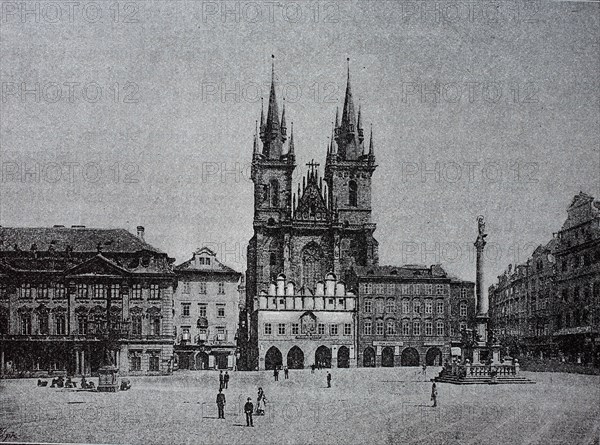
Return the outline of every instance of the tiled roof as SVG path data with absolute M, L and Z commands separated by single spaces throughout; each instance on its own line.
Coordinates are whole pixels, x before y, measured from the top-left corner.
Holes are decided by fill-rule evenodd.
M 142 250 L 158 253 L 164 253 L 124 229 L 69 228 L 65 227 L 39 228 L 24 228 L 0 227 L 0 251 L 15 251 L 15 245 L 21 251 L 31 251 L 34 244 L 38 251 L 66 251 L 69 245 L 74 252 L 97 252 L 99 243 L 103 252 L 136 252 Z
M 192 258 L 174 267 L 175 272 L 191 272 L 206 273 L 208 274 L 213 273 L 230 274 L 241 275 L 240 273 L 217 260 L 214 252 L 206 247 L 197 250 Z M 195 258 L 196 255 L 207 254 L 211 260 L 211 265 L 197 265 Z
M 429 267 L 422 265 L 406 265 L 402 266 L 357 266 L 353 268 L 358 276 L 374 276 L 381 277 L 398 276 L 404 278 L 449 278 L 443 268 L 439 265 L 433 265 Z

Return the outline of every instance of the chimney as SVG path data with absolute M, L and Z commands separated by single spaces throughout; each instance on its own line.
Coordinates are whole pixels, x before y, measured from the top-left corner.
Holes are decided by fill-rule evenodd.
M 138 238 L 144 241 L 144 234 L 145 230 L 143 226 L 137 226 L 137 234 Z

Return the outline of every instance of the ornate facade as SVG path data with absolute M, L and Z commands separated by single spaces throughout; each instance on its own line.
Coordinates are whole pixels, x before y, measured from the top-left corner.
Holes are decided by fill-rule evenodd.
M 172 258 L 143 241 L 143 227 L 139 226 L 137 237 L 122 229 L 89 229 L 79 225 L 69 228 L 57 226 L 51 228 L 0 228 L 0 373 L 9 376 L 35 375 L 61 371 L 73 375 L 93 375 L 106 357 L 107 314 L 110 313 L 112 362 L 117 365 L 121 374 L 170 374 L 173 351 L 172 296 L 175 275 L 171 269 Z
M 247 366 L 251 369 L 258 367 L 258 351 L 259 333 L 256 317 L 252 318 L 252 313 L 259 309 L 256 300 L 260 292 L 268 289 L 281 273 L 304 293 L 315 294 L 318 281 L 330 272 L 343 279 L 350 267 L 376 265 L 378 261 L 378 244 L 373 236 L 376 226 L 371 220 L 371 178 L 376 168 L 372 132 L 369 144 L 365 144 L 361 110 L 356 114 L 352 95 L 349 69 L 345 97 L 341 120 L 337 112 L 331 141 L 327 147 L 324 175 L 320 176 L 319 165 L 313 161 L 308 164 L 308 172 L 294 192 L 293 175 L 296 165 L 293 125 L 288 138 L 285 105 L 280 116 L 275 90 L 275 76 L 273 71 L 267 114 L 261 111 L 260 128 L 254 138 L 251 175 L 254 185 L 254 235 L 249 243 L 247 254 L 246 299 L 247 320 L 251 321 L 246 344 L 242 345 L 242 350 L 247 359 Z

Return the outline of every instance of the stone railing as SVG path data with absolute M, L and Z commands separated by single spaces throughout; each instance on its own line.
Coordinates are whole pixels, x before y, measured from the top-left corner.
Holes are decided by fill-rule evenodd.
M 451 375 L 459 378 L 480 377 L 484 377 L 493 378 L 507 376 L 516 376 L 519 372 L 519 364 L 517 360 L 515 360 L 514 364 L 503 364 L 481 365 L 475 365 L 468 363 L 462 364 L 454 363 L 450 365 L 446 365 L 441 374 Z

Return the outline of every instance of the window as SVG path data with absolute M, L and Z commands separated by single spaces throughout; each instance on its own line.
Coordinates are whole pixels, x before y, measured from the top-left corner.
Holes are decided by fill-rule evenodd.
M 426 320 L 425 323 L 425 335 L 428 336 L 432 336 L 433 334 L 433 326 L 432 321 L 428 320 Z
M 453 337 L 455 336 L 455 329 L 454 325 L 451 324 L 450 327 L 450 336 Z
M 440 320 L 438 320 L 436 324 L 436 335 L 439 336 L 444 336 L 444 322 Z
M 134 299 L 142 299 L 142 285 L 140 284 L 133 284 L 132 287 L 131 298 Z
M 183 282 L 182 285 L 182 293 L 187 294 L 191 293 L 190 292 L 190 283 L 188 282 Z
M 49 333 L 49 325 L 48 314 L 46 313 L 42 313 L 38 315 L 39 330 L 39 334 L 42 335 L 48 335 Z
M 334 305 L 334 300 L 333 298 L 329 298 L 328 300 L 328 304 L 330 305 Z
M 191 304 L 189 303 L 182 303 L 182 315 L 185 317 L 189 317 L 190 315 L 190 308 Z
M 394 313 L 395 311 L 395 300 L 391 298 L 390 298 L 386 300 L 386 312 L 389 313 Z
M 379 335 L 383 335 L 384 333 L 384 324 L 383 320 L 377 320 L 376 323 L 376 334 Z
M 20 293 L 20 298 L 27 299 L 28 299 L 32 298 L 31 289 L 31 284 L 27 283 L 23 283 L 21 286 Z
M 110 294 L 111 298 L 115 299 L 120 297 L 120 285 L 118 284 L 111 284 L 110 287 Z
M 299 335 L 299 324 L 297 323 L 293 323 L 291 328 L 292 330 L 292 335 Z
M 324 335 L 325 333 L 325 324 L 321 323 L 319 323 L 317 327 L 317 333 L 320 335 Z
M 93 298 L 98 299 L 105 299 L 106 297 L 106 286 L 103 284 L 95 284 L 94 287 L 94 291 Z
M 377 313 L 382 313 L 384 308 L 384 300 L 380 298 L 376 299 L 376 309 Z
M 421 312 L 421 304 L 420 300 L 416 299 L 414 300 L 413 301 L 413 312 L 417 314 L 420 314 Z
M 372 294 L 372 283 L 366 283 L 366 288 L 365 293 L 368 294 Z
M 352 334 L 352 324 L 350 323 L 345 323 L 344 326 L 344 336 L 351 336 Z
M 270 254 L 269 263 L 270 266 L 276 266 L 277 264 L 277 255 L 275 252 L 271 252 Z
M 442 284 L 437 284 L 436 287 L 436 294 L 439 295 L 443 294 L 444 292 L 444 285 Z
M 141 357 L 137 355 L 133 356 L 130 356 L 129 360 L 130 364 L 130 370 L 133 371 L 141 371 Z
M 207 311 L 207 305 L 203 303 L 199 303 L 198 305 L 199 315 L 201 317 L 206 317 Z
M 151 284 L 150 287 L 150 293 L 149 298 L 152 299 L 160 299 L 160 289 L 158 284 Z
M 364 335 L 371 335 L 372 333 L 372 322 L 370 321 L 365 321 L 364 324 Z
M 408 320 L 404 320 L 402 323 L 402 333 L 405 337 L 406 336 L 410 335 L 410 323 Z
M 463 287 L 462 289 L 461 287 L 460 294 L 461 298 L 466 298 L 467 296 L 467 289 Z
M 286 331 L 286 325 L 283 323 L 279 323 L 278 326 L 278 335 L 285 335 Z
M 433 285 L 431 284 L 427 284 L 426 287 L 426 294 L 429 295 L 433 295 Z
M 425 303 L 425 314 L 432 314 L 433 312 L 433 304 L 431 300 L 426 300 Z
M 408 284 L 402 284 L 401 288 L 402 290 L 402 294 L 405 295 L 409 295 L 410 291 L 409 286 Z
M 206 288 L 206 282 L 200 282 L 198 283 L 199 289 L 199 293 L 201 294 L 205 294 L 207 293 Z
M 37 292 L 37 298 L 41 299 L 45 299 L 49 298 L 48 285 L 47 283 L 41 283 L 38 285 Z
M 337 336 L 338 334 L 338 325 L 336 324 L 331 324 L 330 327 L 330 335 L 333 336 Z
M 408 314 L 410 311 L 410 300 L 405 299 L 405 300 L 402 301 L 402 313 L 404 314 Z
M 219 318 L 225 317 L 225 304 L 217 304 L 217 317 L 221 317 Z
M 278 207 L 279 205 L 279 189 L 277 180 L 271 180 L 270 182 L 269 193 L 269 206 L 272 207 Z
M 387 320 L 386 325 L 386 334 L 389 335 L 394 335 L 395 333 L 395 325 L 394 320 Z
M 421 334 L 420 330 L 421 326 L 420 321 L 413 321 L 413 335 L 417 336 Z
M 459 309 L 459 313 L 460 317 L 466 317 L 467 315 L 467 304 L 465 301 L 461 301 L 460 304 Z
M 66 319 L 65 315 L 61 314 L 57 314 L 56 316 L 55 314 L 55 329 L 56 335 L 65 335 L 66 333 Z
M 154 316 L 151 318 L 150 327 L 150 335 L 153 336 L 158 336 L 160 335 L 161 327 L 161 320 L 159 316 Z
M 351 180 L 350 182 L 349 180 L 349 206 L 356 207 L 357 205 L 357 184 L 355 181 Z
M 272 333 L 272 327 L 271 323 L 265 323 L 264 328 L 264 334 L 267 335 L 271 335 Z
M 365 313 L 372 313 L 372 300 L 368 299 L 364 302 Z
M 465 322 L 461 322 L 459 326 L 459 329 L 461 332 L 467 329 L 467 324 Z
M 140 315 L 136 315 L 132 316 L 132 335 L 142 335 L 142 316 Z
M 218 285 L 218 293 L 221 294 L 225 294 L 225 283 L 223 282 L 219 282 Z
M 439 314 L 443 314 L 444 312 L 444 301 L 442 300 L 438 300 L 437 303 L 437 313 Z
M 88 329 L 88 317 L 84 315 L 80 315 L 77 320 L 78 324 L 78 334 L 81 335 L 87 335 Z
M 66 289 L 64 284 L 62 283 L 57 283 L 55 284 L 54 297 L 56 299 L 64 299 L 66 296 Z
M 160 357 L 157 355 L 151 355 L 149 358 L 149 371 L 158 371 L 160 370 L 159 365 Z

